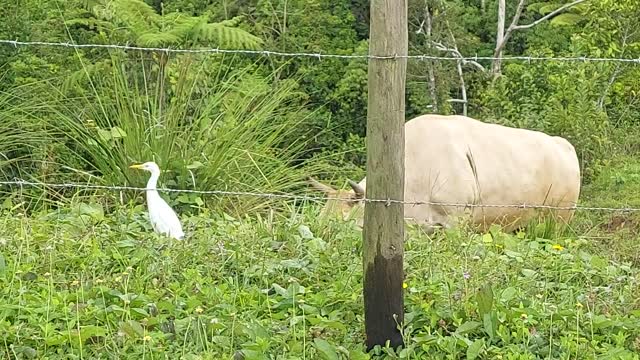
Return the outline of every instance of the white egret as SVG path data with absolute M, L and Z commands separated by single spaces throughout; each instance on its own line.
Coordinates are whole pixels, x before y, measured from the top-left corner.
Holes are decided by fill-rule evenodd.
M 160 175 L 160 167 L 154 162 L 147 162 L 139 165 L 131 165 L 130 168 L 149 171 L 151 174 L 146 187 L 146 195 L 149 217 L 150 221 L 155 232 L 180 240 L 184 238 L 182 227 L 177 215 L 169 205 L 161 198 L 156 189 L 158 180 Z

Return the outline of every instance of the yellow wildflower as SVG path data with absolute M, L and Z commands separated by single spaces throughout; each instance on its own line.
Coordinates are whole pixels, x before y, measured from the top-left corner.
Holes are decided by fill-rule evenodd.
M 409 285 L 405 282 L 404 281 L 402 285 L 403 289 L 406 289 L 408 286 Z
M 564 247 L 562 245 L 558 244 L 554 244 L 553 246 L 552 244 L 552 249 L 559 251 L 565 250 L 564 249 Z

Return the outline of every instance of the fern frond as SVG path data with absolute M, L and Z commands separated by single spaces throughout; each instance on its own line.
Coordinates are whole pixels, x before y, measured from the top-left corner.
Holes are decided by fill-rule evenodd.
M 214 23 L 210 24 L 207 24 L 199 28 L 198 38 L 202 41 L 206 41 L 211 42 L 220 47 L 240 49 L 258 49 L 263 42 L 261 39 L 240 28 L 230 27 L 225 26 L 219 23 Z
M 79 18 L 75 19 L 64 20 L 64 24 L 67 26 L 85 26 L 91 29 L 97 29 L 109 31 L 113 31 L 115 28 L 113 24 L 107 21 L 103 21 L 95 18 Z
M 197 37 L 198 33 L 197 29 L 206 24 L 206 19 L 199 17 L 191 17 L 182 15 L 174 20 L 171 25 L 171 28 L 168 32 L 182 39 L 193 40 L 191 41 L 197 42 Z
M 245 18 L 246 17 L 242 15 L 238 15 L 230 19 L 227 19 L 220 22 L 218 23 L 224 26 L 231 27 L 237 27 Z
M 239 16 L 217 23 L 210 23 L 207 15 L 194 17 L 178 12 L 174 12 L 163 15 L 158 14 L 155 9 L 142 0 L 90 0 L 87 4 L 93 17 L 89 19 L 81 18 L 70 20 L 68 24 L 91 26 L 93 25 L 109 32 L 126 29 L 138 45 L 155 47 L 185 43 L 195 44 L 204 43 L 211 43 L 219 47 L 245 49 L 257 49 L 263 43 L 261 39 L 238 27 L 245 17 Z
M 111 2 L 124 14 L 136 15 L 146 19 L 156 19 L 161 16 L 155 11 L 155 9 L 145 2 L 141 0 L 112 0 Z
M 127 27 L 135 31 L 144 31 L 150 28 L 156 28 L 160 17 L 151 6 L 140 0 L 102 0 L 90 9 L 94 17 Z
M 156 47 L 165 46 L 179 43 L 181 39 L 177 36 L 168 32 L 149 32 L 141 34 L 136 40 L 136 43 L 141 46 Z

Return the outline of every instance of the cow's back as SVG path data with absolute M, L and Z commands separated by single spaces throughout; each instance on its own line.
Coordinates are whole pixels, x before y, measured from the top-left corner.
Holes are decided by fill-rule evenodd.
M 486 123 L 462 116 L 422 115 L 405 123 L 405 201 L 423 201 L 445 203 L 509 205 L 520 204 L 541 204 L 557 206 L 573 206 L 577 202 L 580 186 L 580 170 L 574 147 L 564 139 L 547 135 L 540 132 Z M 536 212 L 532 210 L 504 207 L 476 207 L 465 211 L 472 213 L 474 223 L 479 224 L 484 231 L 492 222 L 502 223 L 507 231 L 525 223 Z M 465 208 L 433 205 L 406 205 L 405 216 L 426 225 L 451 225 L 451 217 L 462 213 Z M 567 222 L 573 211 L 559 211 L 558 215 Z

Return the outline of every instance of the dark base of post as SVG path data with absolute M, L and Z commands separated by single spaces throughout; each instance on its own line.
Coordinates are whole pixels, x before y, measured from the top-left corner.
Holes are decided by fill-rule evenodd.
M 375 257 L 374 263 L 366 269 L 364 285 L 365 328 L 367 336 L 366 343 L 367 352 L 377 345 L 383 345 L 389 340 L 389 347 L 396 348 L 404 345 L 403 338 L 398 327 L 403 325 L 404 311 L 403 296 L 397 294 L 402 294 L 403 261 L 402 256 L 396 256 L 388 260 L 379 253 Z M 396 296 L 388 296 L 392 293 Z M 400 280 L 396 278 L 399 274 Z

